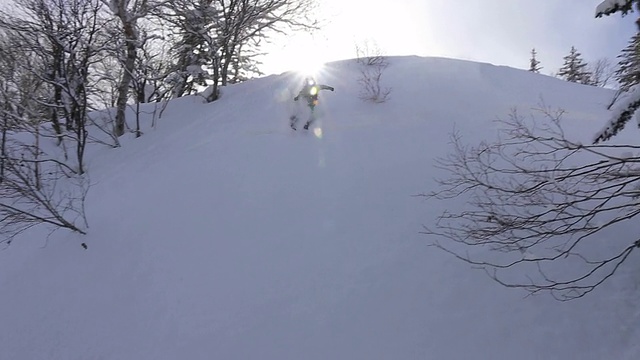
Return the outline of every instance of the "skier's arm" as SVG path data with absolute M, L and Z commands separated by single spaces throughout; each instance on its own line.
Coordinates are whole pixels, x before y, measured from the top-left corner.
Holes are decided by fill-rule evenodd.
M 294 101 L 298 101 L 299 97 L 303 95 L 303 93 L 305 90 L 304 88 L 294 97 Z
M 319 85 L 321 90 L 327 90 L 334 91 L 334 88 L 330 86 L 326 85 Z

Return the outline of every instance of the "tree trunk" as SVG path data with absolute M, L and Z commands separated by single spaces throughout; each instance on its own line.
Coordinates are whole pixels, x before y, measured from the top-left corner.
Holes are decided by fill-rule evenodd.
M 35 161 L 34 163 L 35 169 L 34 167 L 35 186 L 36 190 L 41 190 L 41 185 L 40 166 L 39 162 L 40 148 L 40 137 L 39 124 L 35 122 L 35 148 L 34 157 Z
M 5 173 L 6 145 L 7 131 L 8 123 L 7 114 L 3 115 L 3 120 L 2 137 L 0 147 L 0 183 L 2 183 L 4 179 Z
M 76 132 L 77 140 L 76 153 L 78 164 L 78 174 L 84 174 L 84 153 L 88 136 L 85 122 L 77 124 Z
M 137 101 L 136 104 L 136 130 L 135 135 L 136 133 L 136 138 L 138 138 L 141 136 L 140 121 L 140 101 Z
M 61 68 L 62 57 L 64 56 L 63 51 L 60 46 L 55 46 L 53 52 L 53 67 L 49 80 L 53 84 L 54 88 L 54 97 L 53 102 L 54 106 L 52 107 L 51 116 L 51 121 L 55 132 L 57 137 L 57 144 L 58 146 L 62 143 L 63 139 L 62 126 L 59 119 L 58 112 L 58 107 L 62 102 L 62 90 L 56 80 Z
M 221 71 L 221 84 L 222 86 L 226 86 L 228 81 L 228 70 L 230 65 L 232 61 L 232 57 L 233 55 L 232 50 L 228 50 L 228 51 L 225 56 L 225 57 Z
M 141 79 L 139 80 L 138 80 L 136 88 L 137 88 L 137 103 L 146 103 L 147 101 L 146 88 L 146 83 L 147 83 L 146 79 Z
M 126 54 L 127 56 L 124 65 L 123 74 L 118 89 L 118 96 L 116 104 L 116 114 L 114 131 L 114 135 L 117 137 L 122 136 L 125 132 L 125 113 L 128 97 L 130 84 L 132 80 L 132 75 L 135 67 L 135 63 L 137 56 L 137 38 L 135 28 L 135 23 L 128 21 L 122 17 L 122 19 L 126 42 Z
M 213 80 L 212 89 L 211 93 L 209 93 L 206 99 L 207 102 L 212 102 L 218 99 L 218 95 L 219 93 L 218 89 L 219 81 L 219 66 L 218 64 L 214 64 L 213 69 Z
M 54 88 L 54 99 L 53 103 L 54 105 L 51 110 L 51 119 L 52 125 L 57 137 L 57 143 L 58 147 L 62 142 L 63 138 L 62 127 L 58 115 L 58 111 L 57 107 L 62 101 L 62 91 L 59 86 L 55 85 Z

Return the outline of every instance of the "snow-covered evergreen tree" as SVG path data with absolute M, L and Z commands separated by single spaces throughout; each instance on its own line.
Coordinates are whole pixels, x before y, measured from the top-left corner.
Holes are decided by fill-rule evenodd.
M 162 12 L 157 15 L 173 26 L 168 38 L 173 42 L 170 50 L 172 63 L 169 81 L 173 86 L 173 97 L 179 97 L 197 92 L 198 87 L 207 86 L 209 81 L 214 82 L 219 62 L 218 48 L 215 33 L 215 27 L 221 20 L 219 13 L 215 8 L 215 4 L 210 0 L 177 0 L 166 4 Z M 212 69 L 212 75 L 205 69 Z M 213 100 L 217 97 L 217 88 Z
M 564 57 L 564 64 L 559 70 L 557 76 L 562 78 L 567 81 L 579 83 L 584 84 L 590 84 L 590 73 L 586 70 L 587 64 L 583 60 L 580 53 L 578 52 L 576 48 L 572 46 L 569 55 Z
M 634 85 L 640 83 L 640 32 L 637 33 L 631 38 L 627 47 L 621 51 L 621 54 L 617 57 L 621 60 L 618 63 L 618 68 L 615 72 L 615 79 L 619 82 L 621 91 L 627 91 Z
M 627 122 L 635 115 L 640 107 L 640 85 L 634 85 L 623 91 L 621 95 L 616 98 L 612 108 L 613 114 L 606 125 L 594 138 L 594 143 L 596 143 L 609 140 L 623 129 Z M 610 15 L 619 12 L 624 16 L 633 10 L 633 5 L 636 5 L 638 11 L 640 11 L 640 0 L 605 0 L 599 4 L 596 10 L 596 17 L 600 17 L 604 15 Z M 640 18 L 636 21 L 640 32 Z
M 530 66 L 529 71 L 536 73 L 540 73 L 540 71 L 542 68 L 540 65 L 540 60 L 539 62 L 536 58 L 537 53 L 534 47 L 531 51 L 531 53 Z
M 596 17 L 600 17 L 604 15 L 609 15 L 618 12 L 622 13 L 622 15 L 625 15 L 633 10 L 633 5 L 636 4 L 640 12 L 640 0 L 605 0 L 600 3 L 596 9 Z

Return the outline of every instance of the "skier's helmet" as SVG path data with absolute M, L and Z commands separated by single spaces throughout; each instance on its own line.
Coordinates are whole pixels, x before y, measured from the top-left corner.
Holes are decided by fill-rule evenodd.
M 307 77 L 305 80 L 305 84 L 308 86 L 312 86 L 316 84 L 315 79 L 312 78 L 314 77 Z

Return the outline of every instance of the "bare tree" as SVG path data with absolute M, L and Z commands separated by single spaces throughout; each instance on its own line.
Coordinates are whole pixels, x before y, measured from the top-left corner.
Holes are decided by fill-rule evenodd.
M 635 219 L 640 213 L 640 146 L 611 143 L 605 144 L 620 131 L 640 107 L 638 86 L 617 92 L 611 106 L 614 112 L 606 127 L 596 134 L 590 145 L 569 138 L 562 126 L 562 112 L 543 107 L 530 118 L 522 117 L 514 110 L 507 120 L 500 121 L 500 135 L 495 141 L 483 142 L 475 146 L 464 145 L 459 134 L 452 135 L 453 153 L 438 160 L 439 167 L 448 173 L 448 177 L 439 180 L 439 189 L 423 196 L 433 199 L 464 201 L 465 206 L 459 211 L 443 212 L 433 226 L 425 227 L 424 233 L 437 237 L 434 245 L 469 263 L 484 269 L 494 280 L 506 286 L 525 289 L 532 294 L 547 292 L 561 300 L 569 300 L 585 296 L 614 275 L 640 245 Z M 620 12 L 624 15 L 632 11 L 635 4 L 640 10 L 640 0 L 602 1 L 596 10 L 596 17 Z M 584 65 L 579 59 L 577 51 L 573 50 L 565 59 L 564 76 L 569 80 L 584 81 Z M 491 251 L 471 251 L 472 247 Z
M 143 103 L 158 102 L 170 99 L 170 90 L 166 83 L 166 78 L 170 72 L 169 67 L 169 61 L 166 55 L 167 49 L 162 45 L 157 46 L 157 43 L 163 43 L 165 39 L 157 39 L 156 36 L 147 36 L 147 40 L 141 49 L 137 60 L 136 71 L 132 80 L 136 99 L 136 103 Z
M 83 176 L 79 176 L 76 170 L 43 151 L 40 144 L 41 134 L 46 132 L 33 109 L 24 106 L 20 101 L 23 97 L 15 91 L 17 84 L 21 83 L 20 75 L 29 78 L 29 73 L 16 72 L 9 77 L 4 77 L 0 80 L 3 84 L 0 90 L 0 97 L 3 103 L 1 128 L 2 136 L 1 174 L 0 181 L 0 244 L 10 244 L 15 236 L 36 225 L 49 225 L 56 229 L 64 228 L 84 234 L 87 226 L 84 210 L 84 200 L 90 186 Z M 7 64 L 8 57 L 3 57 L 3 66 Z
M 146 39 L 140 37 L 140 33 L 139 21 L 149 15 L 151 10 L 159 7 L 170 1 L 166 0 L 101 0 L 110 10 L 114 17 L 119 20 L 118 35 L 118 44 L 121 48 L 115 50 L 116 57 L 120 62 L 122 70 L 117 92 L 115 124 L 113 132 L 117 138 L 125 133 L 125 113 L 131 89 L 131 84 L 134 77 L 136 62 L 138 54 Z
M 42 122 L 49 120 L 52 124 L 59 146 L 65 138 L 71 139 L 75 145 L 77 165 L 77 170 L 81 175 L 84 171 L 84 153 L 87 137 L 86 124 L 87 114 L 90 109 L 89 98 L 89 74 L 92 65 L 101 59 L 97 55 L 103 51 L 101 43 L 97 40 L 103 24 L 100 14 L 102 6 L 100 0 L 19 0 L 15 2 L 20 11 L 20 15 L 0 13 L 0 28 L 8 35 L 13 47 L 20 48 L 24 55 L 19 64 L 21 73 L 28 74 L 32 82 L 26 86 L 31 92 L 22 96 L 29 101 L 22 103 L 20 108 L 21 120 L 26 120 L 34 131 L 38 131 Z M 66 124 L 63 129 L 62 120 Z M 20 83 L 17 88 L 24 86 Z
M 153 109 L 157 109 L 157 102 L 168 99 L 169 90 L 162 85 L 168 73 L 162 58 L 162 54 L 158 52 L 152 52 L 148 46 L 143 46 L 140 55 L 137 59 L 136 71 L 132 79 L 132 87 L 135 93 L 135 106 L 134 110 L 135 116 L 135 136 L 139 138 L 142 134 L 140 122 L 140 116 L 142 112 L 141 104 L 152 102 L 156 103 Z
M 240 46 L 231 60 L 231 71 L 228 72 L 228 76 L 227 84 L 233 84 L 243 82 L 248 80 L 253 77 L 265 75 L 260 69 L 262 62 L 256 59 L 260 56 L 264 55 L 264 53 L 260 52 L 258 46 L 252 46 L 248 45 L 246 46 Z
M 219 96 L 219 87 L 246 78 L 246 74 L 254 72 L 257 68 L 255 58 L 259 53 L 260 44 L 269 40 L 271 34 L 299 30 L 310 30 L 318 28 L 316 24 L 310 17 L 314 4 L 314 0 L 180 0 L 165 4 L 165 9 L 156 15 L 175 26 L 178 37 L 174 47 L 175 69 L 173 80 L 177 85 L 176 90 L 177 96 L 193 91 L 199 86 L 210 86 L 211 90 L 207 92 L 207 102 L 215 101 Z
M 53 7 L 51 3 L 37 0 L 14 0 L 15 7 L 13 13 L 0 12 L 0 29 L 7 34 L 15 53 L 18 46 L 22 51 L 23 61 L 19 63 L 22 73 L 30 72 L 35 83 L 27 87 L 33 95 L 31 105 L 23 101 L 24 110 L 39 107 L 47 107 L 46 115 L 51 122 L 60 146 L 64 135 L 64 128 L 70 128 L 70 122 L 64 126 L 60 123 L 64 120 L 62 113 L 62 87 L 54 85 L 63 77 L 60 71 L 64 71 L 64 51 L 63 44 L 59 43 L 57 37 L 61 33 L 54 22 L 52 11 Z
M 7 155 L 7 141 L 10 130 L 16 126 L 13 122 L 11 115 L 14 111 L 14 105 L 18 96 L 18 90 L 15 84 L 12 80 L 17 77 L 18 57 L 14 51 L 11 51 L 11 44 L 4 35 L 0 34 L 0 124 L 1 128 L 0 151 L 0 182 L 1 184 L 5 176 L 5 167 Z
M 590 74 L 589 84 L 595 86 L 602 87 L 606 87 L 611 81 L 614 75 L 614 71 L 612 62 L 607 58 L 601 58 L 593 62 L 589 63 L 587 72 Z
M 388 100 L 391 93 L 392 89 L 381 86 L 381 79 L 388 64 L 387 62 L 382 62 L 377 64 L 367 66 L 360 70 L 360 76 L 358 80 L 361 87 L 360 94 L 360 99 L 370 102 L 377 103 L 382 103 Z
M 55 230 L 64 228 L 78 233 L 85 234 L 85 229 L 88 227 L 84 210 L 84 203 L 90 186 L 84 177 L 77 176 L 72 168 L 61 162 L 41 152 L 39 157 L 33 156 L 34 152 L 40 152 L 39 147 L 32 143 L 24 143 L 10 137 L 5 145 L 4 164 L 4 175 L 0 184 L 0 243 L 10 244 L 14 237 L 26 230 L 37 225 L 50 225 Z
M 356 44 L 356 60 L 360 67 L 360 75 L 358 79 L 360 86 L 360 100 L 377 103 L 382 103 L 388 100 L 392 90 L 381 85 L 381 78 L 389 64 L 383 53 L 375 43 L 366 41 L 361 44 Z
M 84 173 L 83 158 L 87 135 L 85 124 L 89 108 L 87 94 L 89 68 L 100 50 L 95 47 L 94 36 L 98 33 L 101 24 L 98 17 L 100 1 L 70 0 L 21 0 L 16 2 L 18 13 L 0 13 L 0 28 L 4 36 L 0 46 L 1 70 L 0 89 L 2 140 L 2 176 L 0 180 L 0 243 L 10 243 L 15 236 L 35 225 L 48 224 L 56 229 L 64 228 L 81 233 L 85 233 L 84 199 L 89 188 Z M 51 135 L 51 129 L 66 158 L 65 138 L 72 140 L 76 146 L 76 164 L 70 165 L 60 159 L 60 154 L 46 152 L 42 145 L 43 139 Z M 84 224 L 78 224 L 80 218 Z
M 356 62 L 362 65 L 367 66 L 374 66 L 378 64 L 385 63 L 386 59 L 384 53 L 380 48 L 376 42 L 368 39 L 367 39 L 355 44 Z
M 524 289 L 533 294 L 547 291 L 559 300 L 569 300 L 584 296 L 612 276 L 640 245 L 640 237 L 627 227 L 640 212 L 640 146 L 595 144 L 585 145 L 568 137 L 562 127 L 562 112 L 541 107 L 536 113 L 544 116 L 526 118 L 513 111 L 507 120 L 500 121 L 501 133 L 495 142 L 483 142 L 474 147 L 464 146 L 458 133 L 452 137 L 454 153 L 438 160 L 438 167 L 448 172 L 448 177 L 439 180 L 440 189 L 424 196 L 439 199 L 463 199 L 467 205 L 459 211 L 444 211 L 434 226 L 425 228 L 424 233 L 441 237 L 433 244 L 461 259 L 483 269 L 494 279 L 505 286 Z M 472 252 L 468 247 L 477 247 L 494 251 Z
M 240 56 L 243 49 L 246 51 L 264 41 L 268 41 L 270 33 L 285 33 L 292 30 L 315 30 L 317 26 L 310 16 L 315 4 L 312 0 L 216 0 L 217 5 L 221 12 L 220 22 L 216 28 L 218 43 L 221 55 L 221 64 L 220 73 L 222 86 L 226 85 L 233 76 L 229 75 L 229 69 L 234 66 L 243 66 L 239 62 L 247 59 Z

